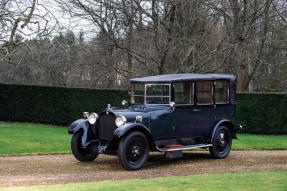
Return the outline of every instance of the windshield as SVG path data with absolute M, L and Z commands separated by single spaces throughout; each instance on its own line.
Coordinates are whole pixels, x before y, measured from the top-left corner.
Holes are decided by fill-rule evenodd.
M 134 104 L 144 104 L 144 98 L 145 84 L 141 84 L 135 83 L 137 84 L 132 84 L 131 97 L 131 103 Z
M 170 100 L 170 84 L 138 84 L 134 83 L 136 84 L 132 84 L 131 99 L 131 103 L 134 104 L 169 104 Z

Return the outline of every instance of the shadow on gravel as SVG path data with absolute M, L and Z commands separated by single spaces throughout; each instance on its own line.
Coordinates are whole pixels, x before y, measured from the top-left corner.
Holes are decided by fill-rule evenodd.
M 144 168 L 148 169 L 159 168 L 162 166 L 167 166 L 176 164 L 180 163 L 181 164 L 188 163 L 192 162 L 195 163 L 200 161 L 201 162 L 208 160 L 212 160 L 212 159 L 209 153 L 197 152 L 195 153 L 183 153 L 183 157 L 181 158 L 170 159 L 166 158 L 164 154 L 158 154 L 150 155 Z
M 196 163 L 201 163 L 204 161 L 212 161 L 212 159 L 209 153 L 203 152 L 195 152 L 193 153 L 189 152 L 187 153 L 183 153 L 183 157 L 181 158 L 171 159 L 167 159 L 164 154 L 165 153 L 151 153 L 143 169 L 157 169 L 170 166 L 171 165 L 183 164 Z M 91 162 L 84 162 L 86 163 L 78 162 L 75 158 L 75 163 L 73 163 L 74 168 L 76 165 L 80 168 L 86 168 L 98 170 L 107 170 L 115 172 L 116 171 L 125 171 L 121 166 L 118 160 L 117 155 L 112 156 L 110 155 L 105 155 L 105 160 L 97 160 L 97 159 Z

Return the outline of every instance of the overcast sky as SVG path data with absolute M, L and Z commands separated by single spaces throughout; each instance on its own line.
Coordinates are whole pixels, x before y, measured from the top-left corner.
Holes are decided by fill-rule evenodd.
M 63 12 L 59 6 L 56 1 L 38 0 L 36 6 L 34 13 L 34 15 L 39 15 L 39 17 L 33 17 L 31 21 L 39 21 L 40 28 L 42 31 L 45 27 L 47 21 L 47 27 L 52 30 L 51 37 L 61 32 L 65 32 L 69 30 L 73 31 L 76 36 L 82 31 L 85 33 L 85 39 L 88 40 L 96 36 L 96 31 L 95 26 L 86 20 L 77 18 L 71 18 L 69 14 Z M 38 28 L 38 24 L 29 24 L 24 28 L 18 27 L 17 34 L 20 34 L 26 39 L 36 38 Z M 15 3 L 10 5 L 10 10 L 19 11 L 23 11 L 27 6 L 31 6 L 31 0 L 27 1 L 20 0 L 16 0 L 18 7 Z M 25 13 L 27 15 L 30 10 L 31 9 L 27 9 Z M 21 22 L 20 24 L 19 26 L 21 26 Z

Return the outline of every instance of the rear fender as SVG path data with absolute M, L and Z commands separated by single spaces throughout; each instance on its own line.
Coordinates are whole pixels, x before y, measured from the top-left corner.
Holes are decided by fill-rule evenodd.
M 232 139 L 237 139 L 235 128 L 235 127 L 231 121 L 226 119 L 221 119 L 223 120 L 218 121 L 214 126 L 211 133 L 211 142 L 212 144 L 215 134 L 216 130 L 220 127 L 218 126 L 227 126 L 225 127 L 229 128 L 230 131 L 232 136 Z

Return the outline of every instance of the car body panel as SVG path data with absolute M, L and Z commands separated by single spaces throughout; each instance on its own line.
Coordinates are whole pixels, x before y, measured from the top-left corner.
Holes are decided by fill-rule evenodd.
M 184 137 L 193 138 L 203 138 L 208 135 L 206 135 L 206 127 L 209 127 L 212 122 L 215 119 L 211 116 L 212 114 L 209 107 L 190 107 L 186 108 L 178 107 L 176 106 L 174 111 L 173 120 L 176 138 Z
M 127 123 L 119 127 L 114 131 L 114 135 L 118 136 L 116 137 L 121 137 L 127 133 L 129 131 L 136 127 L 137 127 L 138 130 L 139 128 L 143 129 L 147 132 L 150 133 L 150 131 L 148 127 L 147 127 L 143 124 L 139 122 L 134 122 L 132 123 Z

